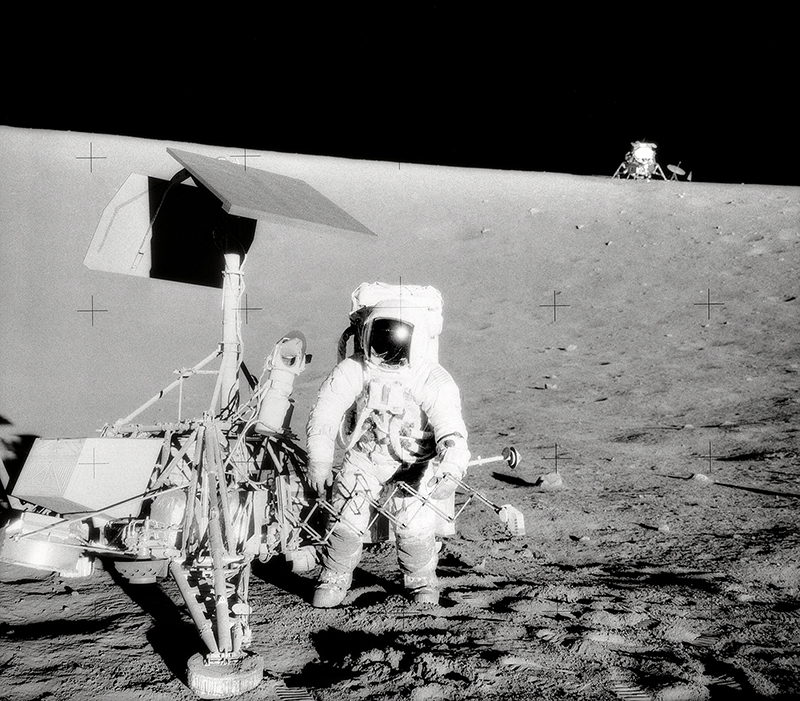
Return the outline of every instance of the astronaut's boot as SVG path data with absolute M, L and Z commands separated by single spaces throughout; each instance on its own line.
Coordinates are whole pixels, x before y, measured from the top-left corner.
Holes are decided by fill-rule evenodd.
M 439 587 L 436 572 L 438 561 L 438 551 L 433 528 L 435 513 L 425 508 L 411 523 L 411 527 L 397 531 L 397 549 L 398 561 L 403 576 L 405 588 L 410 599 L 416 603 L 437 605 L 439 601 Z
M 345 598 L 352 581 L 352 572 L 340 573 L 327 569 L 323 569 L 320 575 L 316 589 L 312 601 L 313 606 L 319 608 L 332 608 L 340 605 Z
M 438 580 L 435 571 L 431 570 L 430 571 L 404 575 L 404 585 L 411 600 L 415 603 L 419 604 L 438 605 L 439 601 L 439 589 Z
M 360 539 L 348 530 L 344 529 L 334 529 L 330 536 L 328 544 L 322 554 L 322 569 L 312 602 L 313 607 L 330 608 L 340 605 L 344 599 L 351 585 L 354 570 L 360 560 L 363 545 Z

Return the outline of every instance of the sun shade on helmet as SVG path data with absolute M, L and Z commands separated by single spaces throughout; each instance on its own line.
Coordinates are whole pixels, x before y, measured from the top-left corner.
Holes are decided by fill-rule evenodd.
M 370 323 L 366 345 L 368 356 L 373 360 L 389 366 L 398 366 L 410 364 L 412 340 L 414 327 L 411 323 L 399 319 L 387 318 L 376 318 Z

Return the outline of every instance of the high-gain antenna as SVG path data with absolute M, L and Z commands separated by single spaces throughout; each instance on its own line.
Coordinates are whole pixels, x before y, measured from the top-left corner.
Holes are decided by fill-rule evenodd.
M 671 171 L 672 175 L 671 180 L 679 180 L 678 176 L 682 176 L 686 174 L 685 170 L 680 167 L 680 160 L 677 165 L 673 165 L 669 164 L 667 165 L 667 169 Z

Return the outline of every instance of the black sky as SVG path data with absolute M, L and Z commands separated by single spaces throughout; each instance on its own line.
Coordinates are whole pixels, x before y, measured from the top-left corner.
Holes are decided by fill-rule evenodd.
M 797 65 L 788 15 L 696 16 L 665 7 L 647 16 L 597 11 L 590 17 L 570 7 L 560 17 L 528 11 L 511 13 L 433 3 L 414 6 L 388 4 L 382 14 L 333 11 L 322 17 L 312 5 L 281 14 L 242 15 L 192 16 L 168 29 L 160 15 L 123 33 L 126 23 L 85 25 L 70 14 L 69 29 L 53 22 L 54 35 L 25 57 L 7 51 L 9 71 L 0 123 L 16 126 L 107 133 L 276 151 L 410 162 L 611 176 L 633 140 L 655 141 L 661 166 L 680 163 L 696 180 L 800 185 L 795 138 Z

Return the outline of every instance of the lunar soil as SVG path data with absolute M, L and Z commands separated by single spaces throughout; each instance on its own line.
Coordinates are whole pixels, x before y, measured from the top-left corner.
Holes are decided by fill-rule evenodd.
M 800 454 L 798 447 L 800 347 L 800 192 L 797 188 L 677 182 L 627 182 L 601 178 L 521 173 L 426 191 L 425 182 L 395 205 L 381 204 L 375 217 L 400 217 L 406 239 L 382 243 L 357 261 L 334 252 L 317 268 L 290 267 L 280 274 L 305 280 L 293 303 L 308 307 L 306 334 L 319 346 L 335 347 L 334 330 L 346 313 L 336 322 L 321 322 L 323 290 L 408 270 L 403 282 L 437 285 L 446 300 L 440 356 L 461 387 L 472 455 L 491 456 L 513 444 L 523 457 L 514 471 L 500 462 L 474 468 L 465 480 L 497 504 L 511 503 L 525 514 L 527 535 L 510 538 L 494 510 L 478 502 L 469 505 L 440 550 L 441 605 L 416 607 L 403 597 L 392 544 L 369 545 L 342 607 L 316 611 L 310 603 L 315 573 L 294 574 L 278 559 L 253 567 L 253 649 L 265 659 L 266 680 L 241 700 L 312 698 L 320 701 L 577 699 L 689 701 L 712 699 L 792 699 L 800 697 Z M 0 566 L 0 698 L 15 701 L 82 699 L 160 701 L 194 698 L 186 685 L 186 662 L 201 646 L 173 582 L 131 586 L 98 561 L 91 577 L 72 579 L 7 565 Z M 328 367 L 323 361 L 298 387 L 297 431 Z M 312 260 L 318 240 L 297 244 L 299 256 Z

